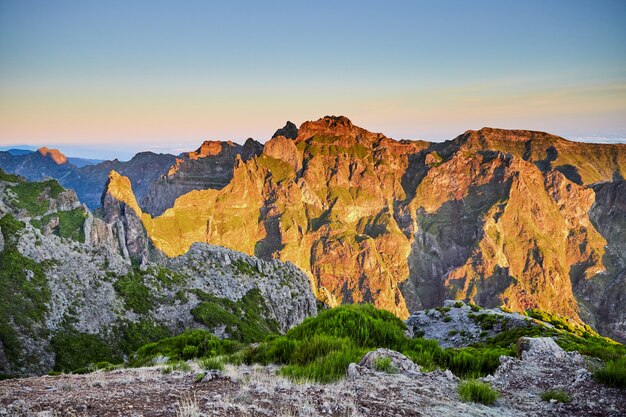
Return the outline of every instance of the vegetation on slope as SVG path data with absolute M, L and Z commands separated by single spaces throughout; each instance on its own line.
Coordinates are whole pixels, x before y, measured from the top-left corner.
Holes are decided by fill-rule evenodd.
M 419 338 L 413 339 L 405 337 L 405 324 L 392 314 L 369 305 L 345 305 L 321 312 L 318 317 L 309 318 L 283 335 L 270 335 L 260 344 L 246 345 L 232 340 L 220 340 L 204 331 L 193 331 L 142 347 L 135 355 L 132 364 L 136 366 L 150 363 L 159 357 L 166 357 L 173 363 L 194 358 L 216 360 L 220 362 L 268 364 L 272 363 L 282 365 L 280 373 L 296 380 L 311 380 L 321 382 L 335 381 L 345 376 L 349 363 L 358 363 L 366 352 L 383 347 L 402 352 L 426 370 L 449 369 L 458 376 L 474 378 L 493 373 L 498 366 L 500 355 L 517 355 L 516 342 L 520 336 L 553 336 L 567 349 L 583 350 L 596 357 L 607 358 L 626 354 L 626 348 L 608 339 L 588 334 L 583 337 L 567 332 L 541 326 L 535 326 L 507 331 L 483 344 L 464 348 L 442 349 L 436 341 Z M 481 387 L 467 386 L 468 396 L 478 401 L 488 401 L 491 394 Z M 609 365 L 614 369 L 622 365 Z
M 0 340 L 8 360 L 12 363 L 19 364 L 28 359 L 20 356 L 22 351 L 19 333 L 33 332 L 35 327 L 41 324 L 47 311 L 46 304 L 50 297 L 50 293 L 44 272 L 45 264 L 38 263 L 21 255 L 16 246 L 18 237 L 24 227 L 24 223 L 16 219 L 10 214 L 5 214 L 0 220 L 0 226 L 4 240 L 4 250 L 0 252 L 0 312 Z M 38 332 L 44 332 L 40 328 Z
M 49 204 L 47 198 L 41 198 L 42 193 L 46 193 L 50 198 L 56 198 L 60 193 L 64 191 L 63 187 L 55 180 L 50 180 L 41 182 L 20 182 L 16 185 L 8 188 L 18 196 L 12 203 L 18 208 L 27 210 L 33 216 L 39 216 L 45 214 L 49 208 Z
M 195 320 L 211 329 L 215 329 L 219 326 L 225 326 L 225 330 L 232 339 L 247 343 L 262 341 L 267 335 L 279 333 L 279 324 L 274 320 L 265 319 L 270 316 L 269 308 L 259 290 L 255 288 L 250 290 L 239 301 L 233 301 L 225 298 L 221 298 L 199 291 L 195 291 L 196 295 L 202 300 L 191 312 Z

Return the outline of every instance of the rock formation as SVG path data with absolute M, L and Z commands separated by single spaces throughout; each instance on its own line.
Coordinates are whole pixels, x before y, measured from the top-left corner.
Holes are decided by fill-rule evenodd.
M 170 257 L 184 253 L 194 241 L 218 244 L 268 259 L 275 257 L 293 262 L 308 274 L 319 298 L 331 305 L 348 302 L 370 302 L 406 318 L 409 311 L 441 305 L 446 298 L 462 299 L 490 307 L 503 305 L 514 311 L 536 308 L 586 321 L 616 337 L 624 337 L 610 328 L 623 326 L 625 309 L 619 307 L 609 315 L 602 313 L 604 291 L 623 280 L 624 262 L 616 254 L 621 252 L 624 213 L 612 197 L 597 198 L 619 182 L 626 171 L 626 146 L 579 144 L 542 132 L 501 130 L 488 128 L 467 132 L 454 140 L 439 144 L 416 141 L 396 141 L 353 125 L 347 118 L 333 116 L 302 124 L 295 139 L 288 139 L 279 130 L 260 156 L 236 162 L 231 182 L 220 190 L 199 190 L 183 195 L 159 217 L 141 216 L 155 247 Z

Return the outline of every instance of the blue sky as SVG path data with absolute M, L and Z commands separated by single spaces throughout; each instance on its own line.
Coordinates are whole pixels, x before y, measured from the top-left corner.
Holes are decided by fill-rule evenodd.
M 310 2 L 106 1 L 0 1 L 0 144 L 56 145 L 68 154 L 126 158 L 138 150 L 179 151 L 196 148 L 203 139 L 230 139 L 242 143 L 248 136 L 264 141 L 288 119 L 297 124 L 329 114 L 343 114 L 365 128 L 396 138 L 450 139 L 466 130 L 487 126 L 544 130 L 577 140 L 624 141 L 626 129 L 626 1 L 512 1 Z

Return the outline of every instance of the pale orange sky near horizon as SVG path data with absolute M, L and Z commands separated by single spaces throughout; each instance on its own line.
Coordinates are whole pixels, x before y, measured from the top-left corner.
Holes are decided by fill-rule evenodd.
M 396 139 L 445 140 L 484 126 L 545 131 L 575 140 L 626 142 L 626 2 L 607 0 L 596 2 L 487 2 L 469 5 L 463 1 L 375 3 L 331 2 L 333 14 L 325 13 L 322 1 L 316 11 L 290 2 L 263 5 L 248 3 L 245 8 L 191 1 L 184 8 L 170 2 L 89 4 L 71 0 L 50 3 L 33 0 L 0 3 L 0 145 L 56 146 L 69 155 L 126 159 L 139 150 L 177 152 L 195 149 L 205 139 L 232 140 L 241 144 L 248 137 L 264 142 L 288 120 L 297 124 L 328 115 L 344 115 L 360 126 Z

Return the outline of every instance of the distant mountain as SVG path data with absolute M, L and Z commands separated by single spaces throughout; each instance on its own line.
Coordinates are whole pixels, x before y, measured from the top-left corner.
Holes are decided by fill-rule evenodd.
M 124 162 L 118 160 L 106 161 L 71 157 L 67 157 L 55 149 L 41 148 L 36 151 L 20 150 L 0 151 L 0 168 L 9 173 L 21 175 L 29 180 L 36 181 L 48 178 L 57 179 L 64 186 L 75 190 L 80 200 L 91 209 L 100 207 L 100 201 L 109 172 L 114 170 L 129 178 L 136 196 L 143 210 L 156 216 L 172 206 L 176 198 L 193 190 L 220 189 L 227 185 L 232 178 L 236 158 L 239 157 L 245 161 L 262 153 L 263 145 L 249 138 L 243 146 L 229 141 L 206 141 L 195 151 L 183 153 L 178 156 L 148 152 L 137 153 L 131 160 Z
M 89 165 L 93 165 L 98 164 L 104 162 L 104 160 L 93 159 L 74 157 L 68 157 L 68 161 L 72 164 L 79 168 Z
M 8 149 L 4 151 L 14 156 L 25 155 L 29 154 L 34 152 L 34 151 L 26 149 Z

